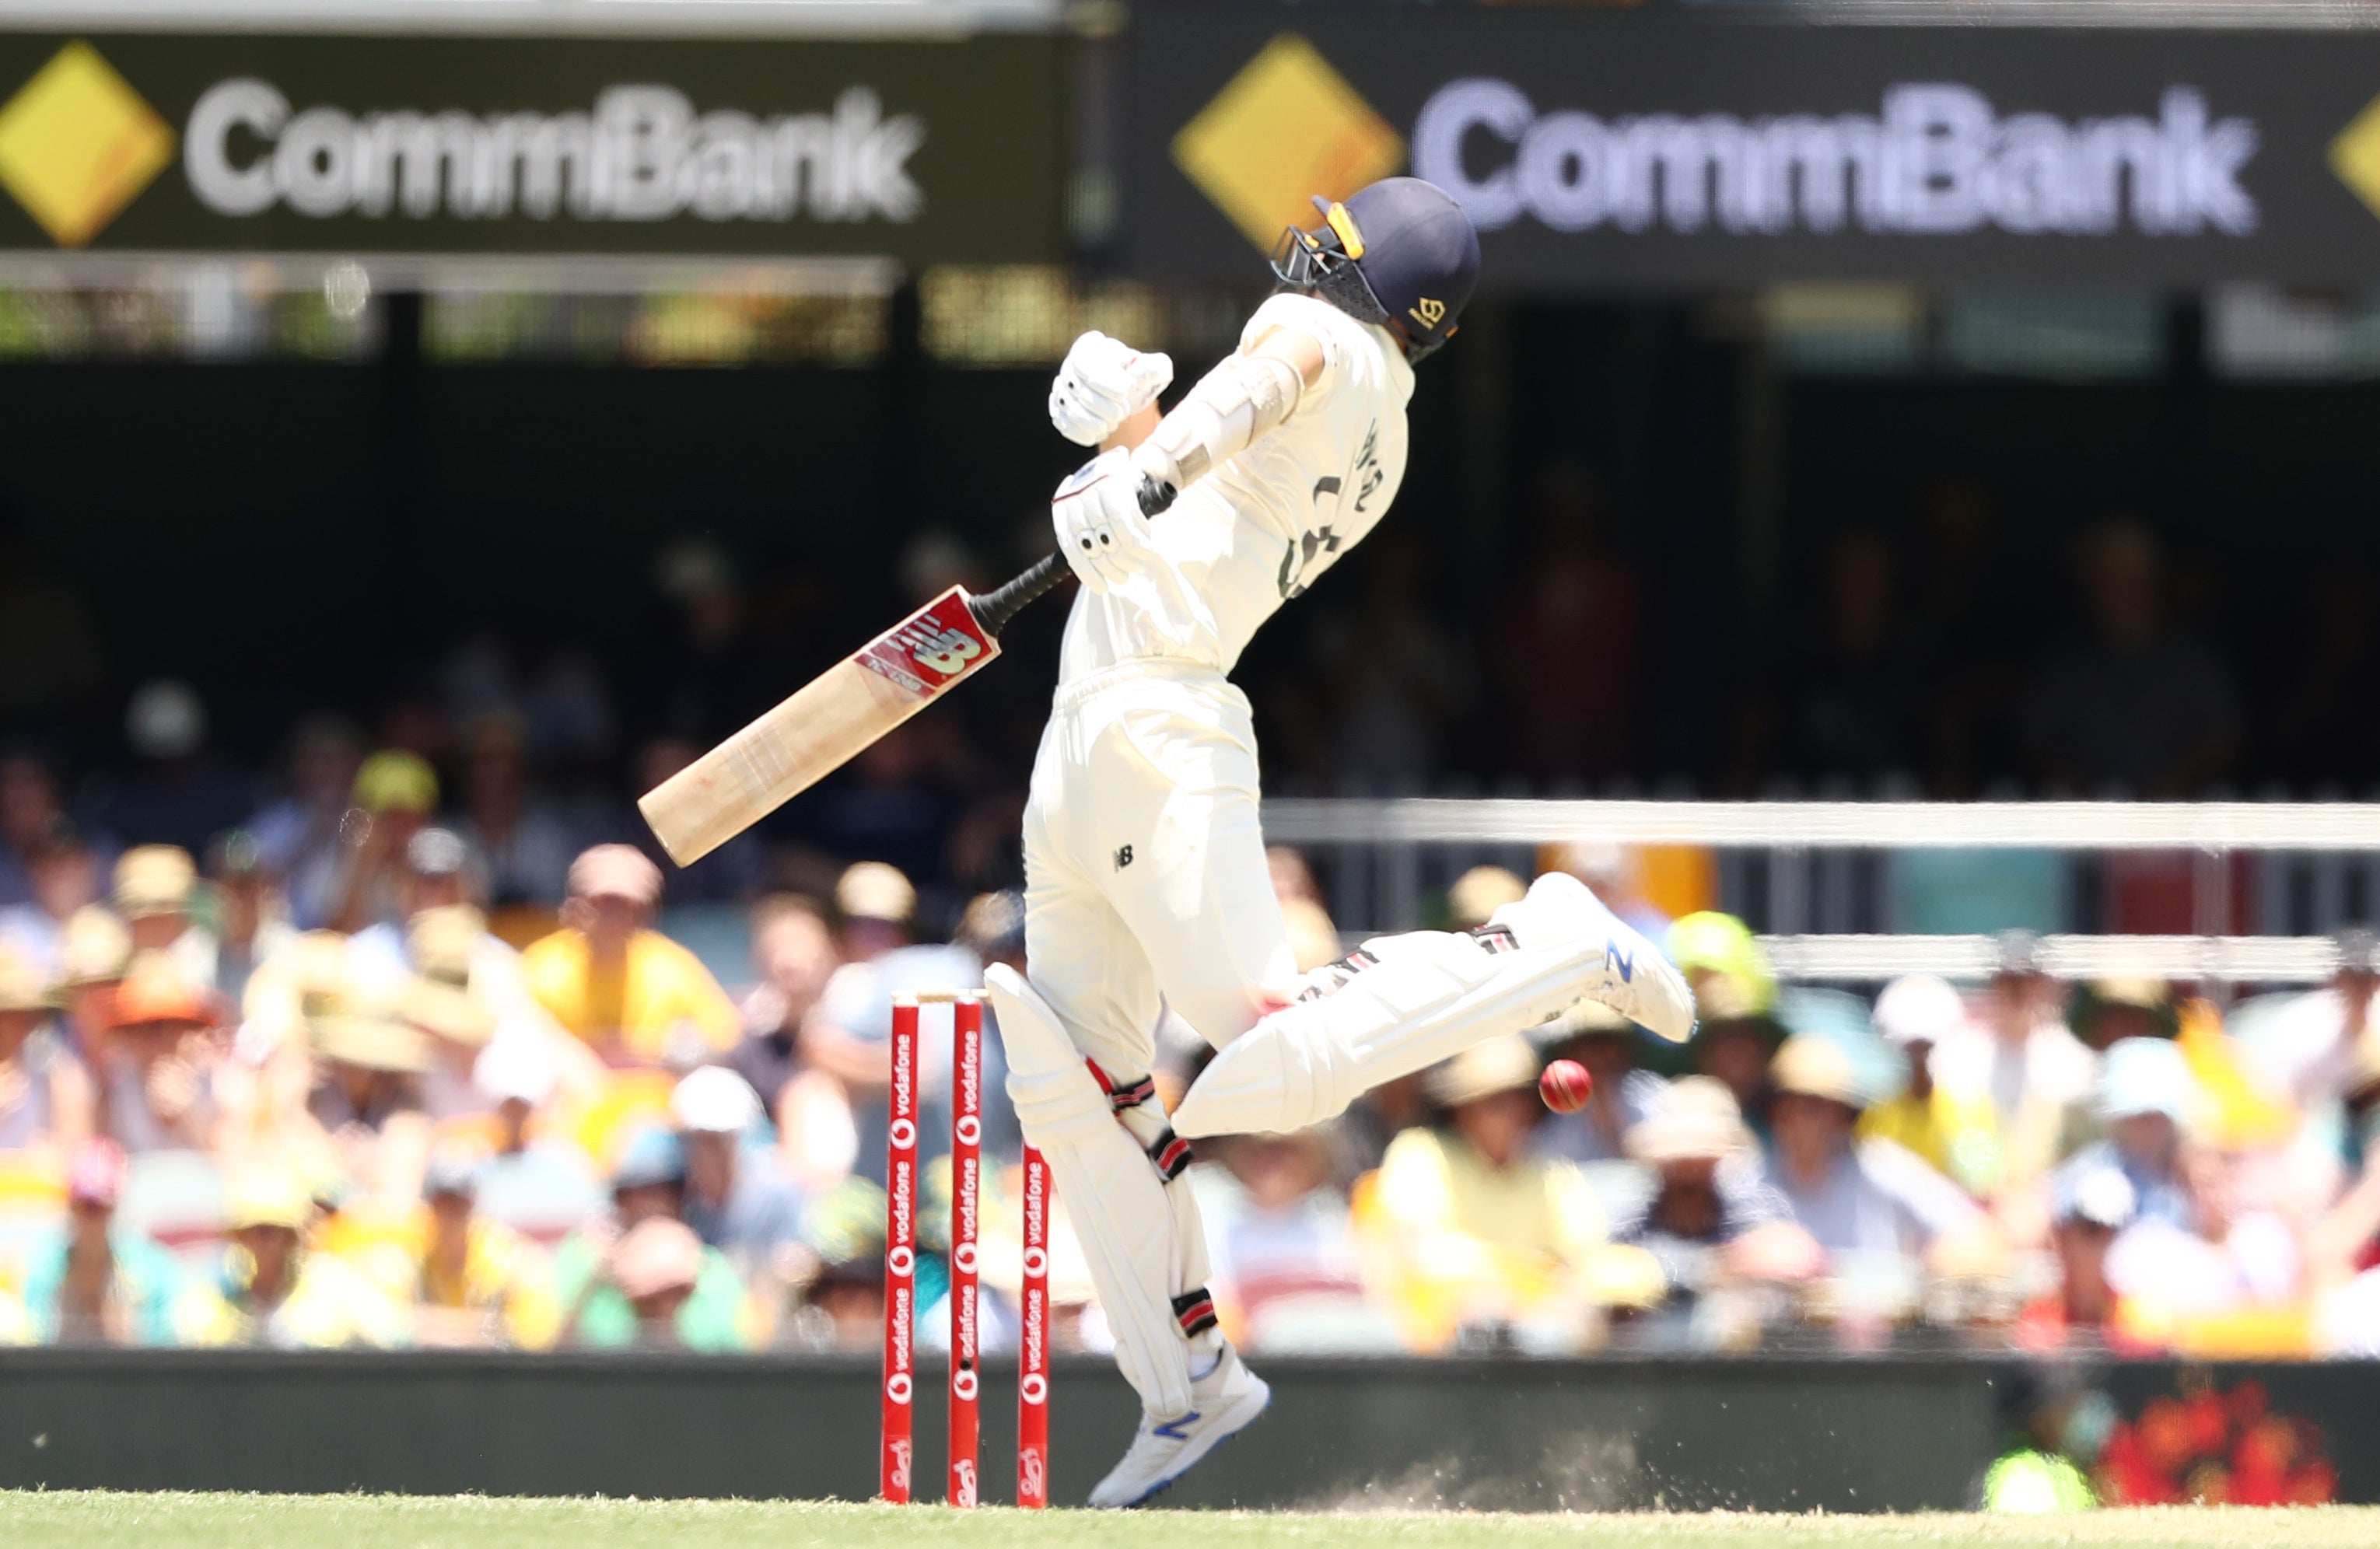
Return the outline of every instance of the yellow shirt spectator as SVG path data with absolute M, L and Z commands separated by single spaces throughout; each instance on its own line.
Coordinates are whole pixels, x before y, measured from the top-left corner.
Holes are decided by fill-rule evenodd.
M 683 1028 L 691 1028 L 703 1046 L 713 1050 L 730 1049 L 741 1036 L 741 1018 L 735 1004 L 695 954 L 655 931 L 640 928 L 625 942 L 625 950 L 608 961 L 598 961 L 587 933 L 567 926 L 524 950 L 522 969 L 536 999 L 570 1033 L 600 1049 L 614 1045 L 638 1062 L 662 1063 Z
M 1451 1113 L 1448 1130 L 1409 1129 L 1392 1140 L 1366 1200 L 1363 1222 L 1410 1339 L 1421 1349 L 1440 1347 L 1463 1322 L 1482 1320 L 1566 1325 L 1583 1320 L 1585 1307 L 1575 1287 L 1576 1272 L 1607 1239 L 1605 1217 L 1582 1174 L 1569 1162 L 1537 1154 L 1527 1136 L 1541 1109 L 1535 1090 L 1536 1059 L 1524 1039 L 1515 1036 L 1481 1045 L 1431 1073 L 1431 1094 Z
M 662 897 L 662 877 L 653 862 L 629 844 L 603 844 L 582 853 L 569 868 L 562 929 L 530 945 L 522 954 L 521 969 L 531 994 L 560 1024 L 616 1064 L 690 1063 L 706 1050 L 723 1051 L 740 1040 L 742 1021 L 736 1008 L 696 956 L 650 928 Z

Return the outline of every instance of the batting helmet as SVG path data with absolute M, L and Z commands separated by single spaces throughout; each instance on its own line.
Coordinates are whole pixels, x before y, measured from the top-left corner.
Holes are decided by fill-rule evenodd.
M 1273 272 L 1283 284 L 1310 290 L 1354 317 L 1402 332 L 1409 359 L 1418 362 L 1451 337 L 1475 280 L 1480 256 L 1475 232 L 1463 210 L 1444 191 L 1421 178 L 1393 177 L 1374 183 L 1340 203 L 1314 198 L 1326 221 L 1317 229 L 1285 228 L 1272 258 Z

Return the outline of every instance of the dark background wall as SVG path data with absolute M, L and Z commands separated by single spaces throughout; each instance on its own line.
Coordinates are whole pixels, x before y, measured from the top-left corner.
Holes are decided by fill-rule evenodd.
M 868 1498 L 876 1488 L 877 1373 L 873 1359 L 755 1359 L 436 1353 L 374 1355 L 23 1350 L 0 1353 L 0 1488 L 207 1489 Z M 1457 1361 L 1277 1359 L 1265 1362 L 1274 1410 L 1169 1494 L 1168 1505 L 1212 1507 L 1914 1510 L 1964 1507 L 2003 1440 L 2002 1393 L 2015 1367 L 1996 1360 L 1743 1358 Z M 2380 1502 L 2380 1435 L 2368 1398 L 2376 1374 L 2370 1362 L 2186 1366 L 2146 1361 L 2111 1364 L 2093 1376 L 2130 1419 L 2157 1400 L 2213 1393 L 2235 1405 L 2246 1391 L 2303 1432 L 2336 1471 L 2338 1501 Z M 1062 1361 L 1052 1410 L 1053 1500 L 1077 1503 L 1129 1435 L 1136 1403 L 1107 1361 Z M 1014 1368 L 987 1370 L 981 1459 L 986 1501 L 1009 1500 L 1014 1480 Z M 921 1499 L 943 1478 L 939 1381 L 926 1378 L 916 1416 Z
M 995 581 L 1039 538 L 1042 496 L 1077 457 L 1043 422 L 1044 372 L 941 369 L 899 343 L 880 367 L 717 369 L 430 364 L 402 347 L 367 364 L 18 363 L 0 368 L 0 418 L 11 430 L 0 477 L 29 542 L 5 563 L 45 566 L 88 597 L 102 616 L 115 685 L 80 713 L 103 751 L 128 685 L 159 670 L 197 678 L 236 748 L 261 756 L 295 711 L 327 701 L 369 716 L 465 635 L 491 629 L 541 650 L 583 644 L 628 684 L 676 628 L 651 579 L 656 552 L 686 535 L 717 537 L 752 582 L 767 682 L 790 687 L 893 617 L 901 553 L 929 528 L 955 535 Z M 2369 514 L 2380 498 L 2379 384 L 2252 385 L 2208 381 L 2196 363 L 2195 308 L 2177 307 L 2173 365 L 2146 379 L 2066 384 L 1931 370 L 1867 379 L 1787 374 L 1713 303 L 1488 307 L 1420 380 L 1410 478 L 1385 539 L 1420 551 L 1427 608 L 1482 663 L 1472 720 L 1446 736 L 1450 770 L 1493 781 L 1512 768 L 1499 729 L 1548 666 L 1500 658 L 1499 629 L 1536 554 L 1542 476 L 1558 464 L 1590 479 L 1604 542 L 1644 588 L 1645 616 L 1633 674 L 1638 733 L 1615 774 L 1725 794 L 1802 770 L 1793 748 L 1746 738 L 1747 705 L 1812 674 L 1804 658 L 1826 624 L 1830 547 L 1845 531 L 1876 531 L 1898 550 L 1900 609 L 1918 630 L 1945 572 L 1968 564 L 2010 680 L 2084 625 L 2075 563 L 2079 536 L 2111 514 L 2137 515 L 2167 543 L 2180 623 L 2219 643 L 2248 684 L 2299 675 L 2325 590 L 2380 584 Z M 1254 689 L 1308 672 L 1316 629 L 1332 612 L 1361 617 L 1385 542 L 1375 540 L 1258 641 L 1242 675 Z M 2380 776 L 2380 748 L 2326 750 L 2282 727 L 2251 739 L 2232 779 L 2362 784 Z M 1049 682 L 1039 623 L 1021 635 L 1014 694 L 985 688 L 996 718 L 1036 711 Z M 1983 522 L 1973 553 L 1943 548 L 1944 511 L 1962 499 Z M 1285 734 L 1273 770 L 1297 775 Z M 1973 777 L 2028 772 L 2007 757 Z

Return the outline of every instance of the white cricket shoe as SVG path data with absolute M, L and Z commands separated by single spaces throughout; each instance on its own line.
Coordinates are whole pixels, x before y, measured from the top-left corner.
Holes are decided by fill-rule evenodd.
M 1581 881 L 1566 873 L 1552 872 L 1536 878 L 1523 900 L 1499 909 L 1489 919 L 1489 927 L 1504 926 L 1524 945 L 1558 941 L 1580 942 L 1591 952 L 1598 941 L 1602 949 L 1602 962 L 1591 971 L 1584 994 L 1669 1041 L 1681 1044 L 1690 1039 L 1697 1023 L 1692 988 L 1658 948 L 1616 915 Z
M 1096 1509 L 1139 1507 L 1157 1495 L 1219 1446 L 1255 1421 L 1269 1404 L 1269 1386 L 1245 1366 L 1232 1348 L 1225 1344 L 1216 1369 L 1192 1383 L 1192 1409 L 1184 1415 L 1168 1421 L 1146 1414 L 1125 1456 L 1090 1493 L 1087 1504 Z

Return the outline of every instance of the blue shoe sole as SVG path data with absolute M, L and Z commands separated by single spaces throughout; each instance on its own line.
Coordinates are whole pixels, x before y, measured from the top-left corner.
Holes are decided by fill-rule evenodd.
M 1238 1426 L 1218 1437 L 1210 1446 L 1196 1459 L 1153 1485 L 1142 1495 L 1113 1509 L 1137 1509 L 1150 1503 L 1193 1469 L 1211 1456 L 1215 1450 L 1233 1440 L 1269 1410 L 1270 1394 L 1269 1388 L 1264 1403 Z

